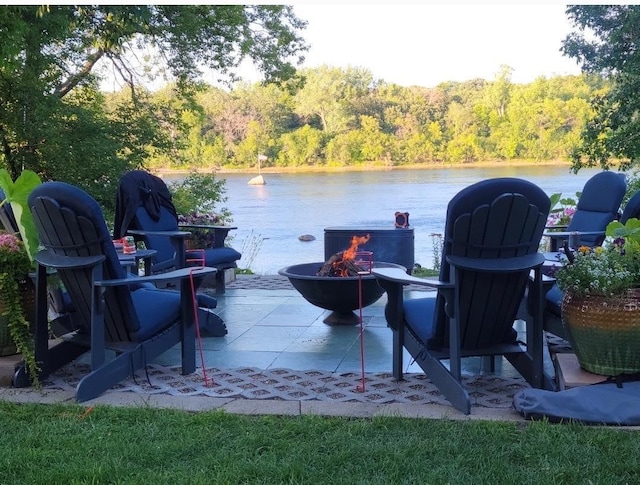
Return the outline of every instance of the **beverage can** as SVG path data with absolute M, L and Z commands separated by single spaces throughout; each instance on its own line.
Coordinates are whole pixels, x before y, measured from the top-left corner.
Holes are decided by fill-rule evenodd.
M 136 248 L 135 241 L 133 237 L 134 236 L 127 236 L 123 238 L 123 253 L 126 254 L 133 254 L 136 252 Z

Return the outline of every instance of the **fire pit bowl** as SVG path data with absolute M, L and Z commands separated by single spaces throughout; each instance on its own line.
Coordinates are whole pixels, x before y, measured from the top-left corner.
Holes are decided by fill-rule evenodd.
M 314 305 L 333 312 L 323 321 L 329 325 L 354 325 L 359 323 L 359 317 L 352 311 L 360 308 L 359 295 L 359 279 L 362 279 L 362 306 L 365 307 L 377 301 L 385 291 L 378 284 L 374 275 L 370 274 L 359 276 L 336 277 L 330 276 L 316 276 L 317 271 L 323 266 L 323 262 L 293 265 L 279 270 L 279 274 L 287 277 L 296 290 L 309 302 Z M 404 267 L 396 264 L 383 262 L 373 262 L 373 268 L 396 267 L 406 271 Z

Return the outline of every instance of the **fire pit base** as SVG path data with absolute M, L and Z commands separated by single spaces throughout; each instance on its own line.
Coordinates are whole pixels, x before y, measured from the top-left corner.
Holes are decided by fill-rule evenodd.
M 314 305 L 333 312 L 323 322 L 332 326 L 345 325 L 354 325 L 359 323 L 359 317 L 353 311 L 360 308 L 359 287 L 361 278 L 362 300 L 362 308 L 368 306 L 376 301 L 383 295 L 384 291 L 378 284 L 374 275 L 366 274 L 361 276 L 335 277 L 316 275 L 317 271 L 323 266 L 324 262 L 293 265 L 279 270 L 279 274 L 287 277 L 294 287 L 306 300 Z M 383 262 L 373 262 L 373 268 L 390 267 L 397 267 L 406 272 L 406 268 L 396 264 Z
M 348 312 L 342 312 L 334 311 L 322 321 L 329 326 L 349 326 L 358 325 L 360 320 L 358 315 L 352 311 Z

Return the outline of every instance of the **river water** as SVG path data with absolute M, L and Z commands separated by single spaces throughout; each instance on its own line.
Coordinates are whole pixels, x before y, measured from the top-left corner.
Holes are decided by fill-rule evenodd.
M 281 174 L 264 174 L 266 185 L 253 187 L 246 182 L 256 174 L 218 174 L 217 177 L 226 179 L 227 207 L 233 215 L 233 224 L 239 228 L 231 233 L 233 246 L 244 254 L 238 267 L 251 269 L 255 274 L 276 274 L 279 269 L 292 264 L 324 261 L 324 228 L 335 226 L 366 226 L 374 228 L 394 228 L 395 211 L 410 212 L 409 221 L 415 235 L 415 261 L 425 267 L 432 267 L 434 258 L 431 233 L 443 233 L 447 203 L 456 193 L 468 185 L 484 179 L 496 177 L 521 177 L 536 183 L 549 195 L 560 192 L 566 197 L 572 197 L 598 169 L 584 169 L 574 175 L 567 166 L 458 168 L 331 173 Z M 315 240 L 308 242 L 299 241 L 299 235 L 313 235 Z M 176 177 L 166 176 L 165 180 L 170 181 Z

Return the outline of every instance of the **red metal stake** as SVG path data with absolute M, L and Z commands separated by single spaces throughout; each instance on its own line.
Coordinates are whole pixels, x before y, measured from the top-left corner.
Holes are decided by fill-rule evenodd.
M 359 266 L 368 265 L 368 270 L 358 272 L 358 297 L 360 334 L 359 332 L 360 348 L 361 372 L 361 384 L 356 387 L 356 392 L 365 392 L 366 390 L 365 366 L 364 353 L 364 334 L 363 313 L 362 290 L 362 276 L 364 275 L 371 274 L 371 270 L 373 265 L 373 253 L 369 251 L 365 251 L 356 253 L 356 258 L 363 257 L 366 259 L 357 259 L 355 263 Z

